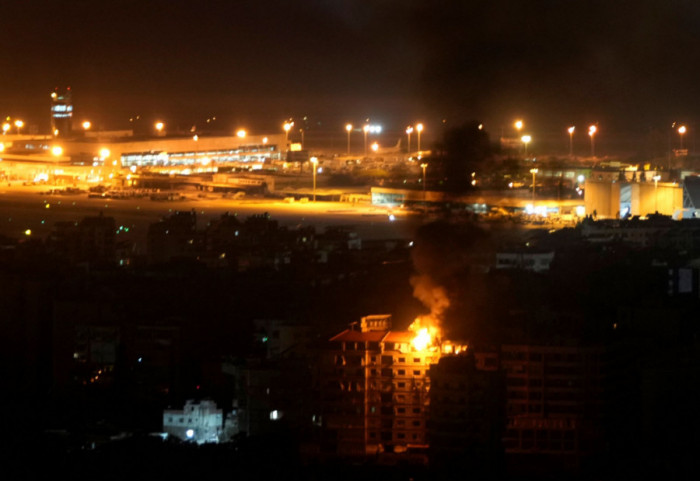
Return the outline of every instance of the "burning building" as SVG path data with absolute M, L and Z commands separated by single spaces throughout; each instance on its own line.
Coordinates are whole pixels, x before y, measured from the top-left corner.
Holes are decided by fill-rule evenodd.
M 364 456 L 388 452 L 401 453 L 425 450 L 427 446 L 426 423 L 428 419 L 430 378 L 429 367 L 438 362 L 442 354 L 458 352 L 464 348 L 441 340 L 437 326 L 426 319 L 419 319 L 407 330 L 392 330 L 391 315 L 374 315 L 364 317 L 344 331 L 331 338 L 326 360 L 323 364 L 322 401 L 324 408 L 323 416 L 326 436 L 323 441 L 323 448 L 344 456 Z

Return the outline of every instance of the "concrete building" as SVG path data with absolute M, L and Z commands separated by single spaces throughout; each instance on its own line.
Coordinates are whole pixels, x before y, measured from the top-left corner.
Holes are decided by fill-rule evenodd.
M 221 409 L 217 409 L 216 404 L 212 401 L 202 401 L 197 403 L 192 400 L 187 400 L 182 410 L 174 409 L 166 409 L 163 413 L 163 431 L 169 435 L 174 436 L 184 441 L 196 442 L 197 444 L 212 443 L 218 443 L 223 430 L 223 414 Z
M 624 181 L 587 179 L 585 185 L 585 214 L 600 218 L 623 218 L 627 216 L 644 216 L 656 212 L 666 215 L 673 215 L 678 216 L 683 210 L 683 187 L 675 182 L 653 180 L 653 172 L 645 176 L 645 180 L 634 182 Z
M 391 330 L 391 315 L 364 316 L 360 323 L 353 323 L 349 328 L 330 339 L 326 357 L 322 361 L 321 396 L 325 434 L 324 448 L 339 455 L 360 457 L 385 453 L 410 453 L 427 449 L 426 423 L 428 418 L 430 377 L 428 368 L 439 360 L 441 354 L 440 347 L 432 346 L 419 350 L 413 343 L 416 333 L 406 330 L 397 331 Z

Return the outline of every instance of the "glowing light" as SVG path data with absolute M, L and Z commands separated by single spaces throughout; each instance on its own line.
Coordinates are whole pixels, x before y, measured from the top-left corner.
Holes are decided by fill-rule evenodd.
M 521 131 L 524 126 L 524 122 L 521 120 L 517 120 L 514 122 L 514 126 L 517 131 Z
M 57 157 L 62 155 L 63 153 L 63 148 L 59 146 L 54 146 L 53 148 L 52 146 L 51 152 L 53 155 Z
M 5 147 L 3 143 L 0 143 L 0 152 L 3 152 L 5 149 Z
M 83 129 L 85 130 L 89 130 L 91 127 L 91 122 L 86 120 L 82 124 Z
M 348 123 L 349 124 L 346 124 L 345 128 L 347 132 L 351 132 L 353 128 L 352 124 Z
M 421 351 L 426 349 L 431 343 L 431 336 L 427 328 L 421 328 L 412 340 L 412 344 L 416 350 Z
M 155 123 L 155 128 L 160 134 L 164 128 L 164 123 L 161 121 L 159 121 Z
M 192 439 L 194 436 L 194 431 L 193 429 L 189 429 L 186 431 L 186 435 L 188 439 Z
M 2 126 L 3 134 L 5 134 L 10 130 L 11 126 L 12 125 L 8 122 L 4 122 Z
M 31 229 L 26 229 L 24 232 L 24 233 L 26 236 L 30 236 L 32 233 Z
M 682 125 L 678 128 L 678 133 L 682 135 L 683 134 L 685 134 L 687 130 L 686 126 Z
M 588 135 L 592 137 L 597 131 L 597 127 L 595 125 L 591 125 L 590 127 L 589 125 Z
M 567 129 L 567 130 L 569 134 L 573 134 L 575 130 L 575 126 L 572 126 Z
M 109 149 L 107 148 L 102 148 L 99 152 L 100 157 L 101 159 L 105 159 L 109 157 L 111 153 Z
M 245 138 L 247 133 L 246 132 L 244 129 L 239 129 L 236 133 L 236 135 L 240 138 Z
M 379 149 L 379 144 L 376 142 L 374 142 L 371 146 L 371 150 L 376 153 Z

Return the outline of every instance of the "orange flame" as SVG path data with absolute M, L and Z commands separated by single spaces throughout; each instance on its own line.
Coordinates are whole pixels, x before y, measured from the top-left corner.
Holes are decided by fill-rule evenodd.
M 409 330 L 415 333 L 415 336 L 412 340 L 412 345 L 419 352 L 434 346 L 440 336 L 440 330 L 434 318 L 428 316 L 416 318 L 413 323 L 409 326 Z

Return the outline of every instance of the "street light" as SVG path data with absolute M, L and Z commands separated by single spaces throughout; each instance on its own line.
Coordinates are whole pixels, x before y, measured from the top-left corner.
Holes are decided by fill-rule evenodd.
M 311 156 L 310 161 L 313 167 L 313 202 L 316 202 L 316 178 L 317 170 L 318 158 L 316 157 L 312 157 Z
M 423 131 L 424 127 L 422 123 L 418 123 L 416 126 L 417 136 L 417 149 L 420 153 L 421 149 L 421 132 Z
M 19 136 L 21 128 L 24 126 L 24 122 L 21 120 L 16 120 L 14 123 L 17 129 L 17 133 Z
M 661 176 L 657 174 L 653 176 L 653 178 L 655 185 L 655 213 L 658 213 L 658 182 L 661 178 Z
M 159 121 L 155 123 L 155 128 L 159 136 L 160 135 L 161 135 L 164 128 L 164 123 L 161 121 Z
M 244 129 L 239 129 L 236 133 L 237 136 L 242 139 L 246 137 L 247 133 Z
M 524 144 L 525 148 L 524 146 L 525 157 L 527 157 L 527 148 L 529 143 L 531 142 L 532 138 L 530 135 L 523 135 L 521 138 L 521 140 Z
M 422 169 L 423 179 L 423 196 L 424 212 L 427 211 L 426 198 L 426 169 L 428 166 L 428 162 L 424 162 L 419 165 Z
M 293 120 L 288 122 L 284 122 L 283 127 L 284 132 L 285 130 L 285 145 L 287 145 L 288 141 L 288 136 L 289 132 L 293 126 L 294 124 Z
M 63 148 L 59 146 L 53 146 L 51 150 L 52 155 L 53 155 L 56 157 L 60 157 L 63 153 Z
M 535 200 L 536 178 L 536 174 L 538 173 L 538 169 L 536 168 L 532 168 L 531 170 L 530 168 L 530 173 L 532 173 L 533 179 L 533 185 L 532 194 L 533 204 Z
M 573 135 L 575 130 L 575 126 L 572 126 L 567 129 L 569 134 L 569 153 L 570 157 L 573 157 Z
M 364 153 L 365 157 L 366 157 L 368 153 L 367 146 L 367 136 L 370 129 L 370 125 L 369 124 L 365 124 L 363 128 L 364 136 Z
M 83 129 L 87 131 L 88 130 L 91 128 L 91 122 L 87 120 L 82 123 L 82 125 Z
M 408 126 L 406 129 L 407 139 L 408 139 L 407 146 L 407 153 L 410 154 L 411 136 L 411 134 L 414 130 L 412 126 Z
M 104 160 L 110 156 L 111 154 L 110 150 L 107 148 L 102 148 L 101 150 L 100 148 L 99 154 L 101 159 Z
M 12 125 L 8 122 L 6 122 L 2 124 L 2 127 L 3 135 L 6 135 L 9 130 L 10 130 L 11 126 Z
M 685 125 L 681 125 L 677 130 L 679 135 L 680 141 L 680 150 L 684 149 L 683 148 L 683 135 L 686 133 L 687 129 Z
M 589 125 L 588 135 L 590 136 L 591 142 L 591 156 L 595 158 L 595 142 L 594 137 L 597 131 L 597 127 L 595 125 L 591 125 L 590 127 Z
M 347 132 L 347 154 L 349 157 L 350 153 L 350 138 L 351 132 L 353 128 L 352 124 L 348 123 L 349 124 L 346 124 L 345 128 Z
M 518 133 L 518 135 L 524 126 L 524 122 L 521 120 L 517 120 L 514 122 L 514 126 L 516 130 Z

